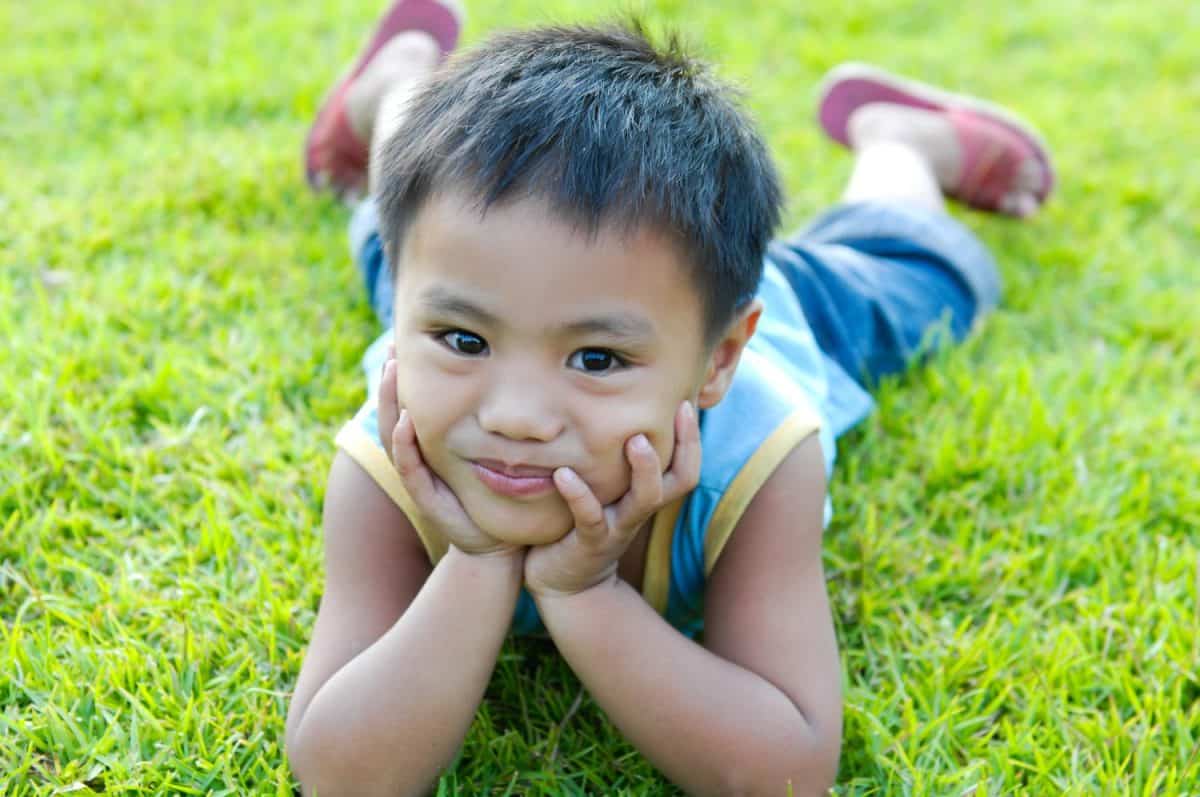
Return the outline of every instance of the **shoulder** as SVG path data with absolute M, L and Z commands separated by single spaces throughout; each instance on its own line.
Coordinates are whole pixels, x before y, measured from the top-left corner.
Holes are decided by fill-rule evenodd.
M 701 627 L 708 579 L 735 530 L 742 526 L 742 516 L 785 461 L 794 457 L 793 452 L 811 437 L 814 450 L 821 451 L 822 421 L 810 399 L 757 352 L 746 351 L 730 389 L 720 403 L 700 413 L 702 464 L 698 485 L 686 498 L 673 530 L 670 561 L 671 597 L 667 614 L 678 627 L 696 630 Z
M 808 560 L 819 556 L 826 494 L 826 478 L 823 454 L 819 436 L 810 434 L 785 453 L 752 496 L 748 497 L 747 504 L 736 525 L 736 533 L 730 534 L 722 556 L 714 566 L 712 576 L 716 579 L 719 570 L 730 570 L 736 566 L 727 563 L 743 559 L 769 558 L 762 551 L 787 552 L 793 564 L 802 552 Z M 754 551 L 752 556 L 747 554 L 747 549 Z
M 397 516 L 405 518 L 404 524 L 413 530 L 413 534 L 421 543 L 431 562 L 437 562 L 447 549 L 447 542 L 431 530 L 416 526 L 407 519 L 416 517 L 415 508 L 399 477 L 379 442 L 377 403 L 375 397 L 370 397 L 351 421 L 347 422 L 338 433 L 335 442 L 339 449 L 339 458 L 348 460 L 356 466 L 354 481 L 369 482 L 373 488 L 372 495 L 387 499 Z M 335 487 L 331 476 L 330 489 Z
M 805 590 L 825 589 L 821 572 L 821 547 L 826 479 L 819 439 L 814 435 L 804 440 L 788 454 L 753 497 L 710 574 L 706 599 L 706 631 L 719 633 L 722 626 L 733 625 L 787 606 L 789 596 L 795 596 L 795 586 L 815 578 Z
M 733 617 L 755 616 L 760 599 L 762 611 L 775 611 L 786 605 L 796 586 L 817 576 L 811 587 L 824 588 L 821 572 L 821 547 L 826 480 L 820 441 L 816 435 L 811 435 L 787 454 L 749 503 L 710 574 L 706 604 L 706 631 L 712 631 L 710 623 L 716 620 L 719 628 Z M 745 598 L 750 594 L 757 596 L 753 601 Z
M 418 561 L 428 570 L 429 560 L 416 530 L 402 509 L 369 472 L 345 451 L 338 451 L 330 469 L 323 509 L 323 526 L 325 537 L 327 585 L 337 587 L 341 582 L 339 568 L 345 564 L 360 574 L 362 567 L 390 570 L 411 561 Z

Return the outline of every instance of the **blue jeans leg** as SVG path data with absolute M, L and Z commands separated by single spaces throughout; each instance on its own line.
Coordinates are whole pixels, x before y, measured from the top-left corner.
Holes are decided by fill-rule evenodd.
M 771 244 L 767 255 L 778 263 L 800 300 L 819 346 L 863 387 L 870 389 L 883 377 L 901 371 L 921 355 L 965 337 L 979 319 L 997 304 L 1001 287 L 994 260 L 975 236 L 949 215 L 923 208 L 886 202 L 841 204 L 825 213 L 794 237 Z
M 366 200 L 355 209 L 350 222 L 349 231 L 351 254 L 362 277 L 370 305 L 385 328 L 391 328 L 393 311 L 393 280 L 390 266 L 387 262 L 382 241 L 378 233 L 378 216 L 373 200 Z

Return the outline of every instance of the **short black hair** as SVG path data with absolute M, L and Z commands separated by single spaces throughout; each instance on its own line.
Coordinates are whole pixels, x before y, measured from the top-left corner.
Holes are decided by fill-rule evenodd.
M 456 191 L 478 201 L 481 213 L 494 203 L 526 197 L 546 201 L 553 212 L 595 233 L 602 225 L 617 224 L 631 229 L 649 223 L 672 235 L 693 272 L 693 282 L 704 304 L 706 341 L 711 343 L 758 289 L 766 246 L 780 217 L 781 189 L 767 148 L 736 100 L 736 92 L 685 52 L 673 34 L 662 48 L 654 46 L 640 21 L 632 20 L 595 27 L 553 26 L 497 34 L 473 49 L 449 60 L 413 99 L 400 126 L 385 146 L 378 189 L 381 232 L 395 257 L 401 251 L 408 224 L 432 193 Z

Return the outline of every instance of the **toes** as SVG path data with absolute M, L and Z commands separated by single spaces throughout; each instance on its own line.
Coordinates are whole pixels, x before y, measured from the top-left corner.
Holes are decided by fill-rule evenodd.
M 1021 164 L 1018 170 L 1015 188 L 1020 192 L 1035 194 L 1042 188 L 1044 179 L 1043 167 L 1035 157 L 1027 157 Z
M 1016 215 L 1023 218 L 1033 215 L 1037 211 L 1039 204 L 1035 196 L 1031 192 L 1018 195 L 1016 206 Z
M 1030 216 L 1037 211 L 1039 204 L 1035 195 L 1028 192 L 1013 192 L 1002 197 L 999 204 L 999 210 L 1008 215 L 1022 218 Z

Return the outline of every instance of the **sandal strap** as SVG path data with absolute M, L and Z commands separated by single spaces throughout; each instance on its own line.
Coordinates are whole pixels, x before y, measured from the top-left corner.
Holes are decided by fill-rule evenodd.
M 963 152 L 962 173 L 951 194 L 969 205 L 984 209 L 999 210 L 1003 198 L 1011 192 L 1016 183 L 1022 163 L 1035 155 L 1026 141 L 1007 128 L 968 110 L 953 108 L 945 112 L 955 128 Z

